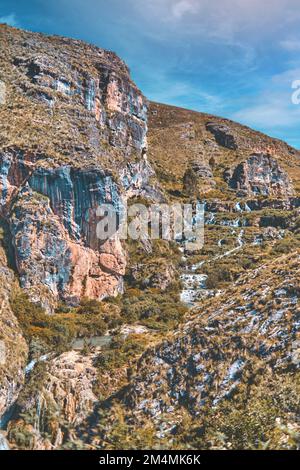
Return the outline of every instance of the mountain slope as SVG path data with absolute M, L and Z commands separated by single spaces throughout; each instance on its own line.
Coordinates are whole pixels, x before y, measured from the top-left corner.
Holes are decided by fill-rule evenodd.
M 206 114 L 157 103 L 150 103 L 149 114 L 149 131 L 148 135 L 149 149 L 149 158 L 155 169 L 158 176 L 171 191 L 175 189 L 182 191 L 182 179 L 187 168 L 192 161 L 201 162 L 212 167 L 217 185 L 216 189 L 221 190 L 223 195 L 219 192 L 217 196 L 224 199 L 224 192 L 227 198 L 233 197 L 224 183 L 223 175 L 224 171 L 246 159 L 253 153 L 260 153 L 269 154 L 274 157 L 288 174 L 295 186 L 299 189 L 300 167 L 300 152 L 281 141 L 270 137 L 234 122 L 226 119 Z M 204 195 L 209 198 L 214 197 L 209 192 Z
M 13 339 L 18 347 L 9 350 L 10 368 L 1 370 L 1 414 L 9 409 L 10 419 L 5 424 L 10 444 L 15 449 L 124 448 L 299 448 L 299 340 L 300 152 L 278 140 L 222 118 L 147 101 L 131 79 L 126 64 L 114 54 L 76 40 L 27 32 L 0 24 L 0 215 L 9 265 L 1 254 L 5 307 L 1 311 L 5 346 Z M 205 244 L 199 251 L 186 251 L 184 241 L 113 239 L 102 243 L 96 238 L 97 210 L 99 203 L 112 203 L 118 215 L 126 202 L 192 203 L 200 200 L 205 206 Z M 29 345 L 29 361 L 26 366 L 27 348 L 24 337 Z

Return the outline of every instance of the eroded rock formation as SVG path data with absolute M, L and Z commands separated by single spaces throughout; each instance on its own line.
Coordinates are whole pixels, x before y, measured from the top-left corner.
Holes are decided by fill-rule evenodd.
M 208 122 L 206 125 L 206 129 L 213 134 L 217 143 L 222 146 L 232 150 L 236 150 L 238 148 L 235 136 L 229 126 L 220 123 L 214 122 Z
M 237 190 L 239 196 L 255 195 L 276 196 L 279 198 L 286 198 L 294 194 L 293 188 L 287 174 L 282 169 L 277 162 L 271 155 L 262 153 L 252 154 L 246 161 L 239 164 L 227 177 L 230 187 Z
M 212 170 L 210 166 L 207 162 L 199 160 L 199 161 L 195 160 L 190 163 L 184 175 L 183 180 L 183 185 L 184 191 L 188 194 L 196 196 L 202 193 L 202 194 L 208 192 L 216 187 L 216 183 L 213 176 Z
M 18 438 L 16 433 L 25 431 L 30 434 L 30 448 L 37 450 L 49 450 L 59 447 L 67 440 L 75 439 L 75 429 L 92 411 L 98 399 L 93 390 L 98 378 L 98 370 L 92 365 L 98 351 L 85 355 L 75 351 L 70 351 L 48 361 L 39 377 L 39 388 L 34 395 L 30 394 L 32 377 L 24 389 L 17 403 L 18 409 L 25 413 L 32 412 L 36 418 L 32 424 L 28 424 L 20 418 L 12 422 L 9 427 L 10 441 L 15 442 Z

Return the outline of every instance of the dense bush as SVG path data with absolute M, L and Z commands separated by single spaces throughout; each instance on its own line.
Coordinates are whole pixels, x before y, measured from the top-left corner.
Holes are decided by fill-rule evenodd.
M 26 338 L 31 345 L 32 353 L 48 350 L 53 350 L 60 352 L 69 349 L 74 339 L 78 337 L 97 335 L 103 335 L 107 330 L 107 324 L 104 319 L 104 315 L 100 309 L 100 304 L 97 302 L 84 300 L 83 304 L 79 306 L 78 311 L 74 309 L 68 312 L 58 313 L 51 315 L 46 314 L 42 307 L 31 302 L 26 294 L 18 288 L 12 295 L 10 300 L 12 309 L 18 319 Z
M 146 326 L 159 329 L 163 328 L 173 328 L 180 321 L 187 310 L 186 306 L 179 302 L 179 291 L 173 291 L 161 292 L 157 289 L 151 289 L 143 291 L 139 291 L 138 289 L 132 289 L 127 292 L 122 302 L 121 310 L 121 314 L 124 319 L 124 321 L 132 323 L 138 321 Z
M 288 254 L 292 251 L 300 247 L 300 241 L 296 238 L 292 238 L 288 237 L 283 239 L 276 242 L 272 249 L 272 255 Z
M 209 289 L 215 289 L 219 287 L 221 283 L 227 282 L 231 282 L 233 279 L 233 275 L 231 270 L 229 266 L 223 265 L 218 265 L 216 266 L 209 266 L 206 270 L 205 268 L 205 272 L 208 276 L 206 283 L 206 287 Z
M 133 359 L 142 354 L 146 347 L 145 340 L 141 336 L 137 335 L 135 336 L 133 335 L 126 339 L 119 336 L 115 337 L 111 343 L 107 348 L 104 348 L 95 360 L 94 365 L 100 369 L 100 371 L 108 371 L 125 365 L 128 366 Z

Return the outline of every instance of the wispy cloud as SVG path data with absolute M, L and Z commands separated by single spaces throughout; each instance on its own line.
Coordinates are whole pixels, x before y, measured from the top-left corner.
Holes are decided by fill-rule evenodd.
M 265 87 L 260 93 L 249 99 L 241 109 L 231 114 L 232 119 L 242 122 L 257 129 L 261 129 L 270 134 L 276 134 L 282 136 L 286 135 L 286 140 L 289 134 L 296 136 L 298 133 L 300 118 L 300 107 L 292 103 L 292 95 L 293 93 L 292 84 L 295 79 L 300 78 L 300 69 L 288 70 L 272 77 L 266 82 Z M 299 139 L 297 139 L 298 144 L 299 146 Z M 296 138 L 293 138 L 295 143 Z
M 288 51 L 295 52 L 299 52 L 300 50 L 300 39 L 286 39 L 281 41 L 280 42 L 280 46 L 284 49 Z
M 151 99 L 158 102 L 164 102 L 179 106 L 184 102 L 186 102 L 188 107 L 195 109 L 200 109 L 208 112 L 213 109 L 217 112 L 222 107 L 223 101 L 219 96 L 208 93 L 202 86 L 192 86 L 190 83 L 181 81 L 172 81 L 165 78 L 164 81 L 160 80 L 160 90 L 153 90 L 151 94 Z
M 184 15 L 189 14 L 196 13 L 199 7 L 199 2 L 198 2 L 194 0 L 182 0 L 177 2 L 173 5 L 171 10 L 173 15 L 176 19 L 181 19 Z
M 296 13 L 299 7 L 298 0 L 257 0 L 150 0 L 146 3 L 139 0 L 129 0 L 134 10 L 146 21 L 149 28 L 159 31 L 162 25 L 179 35 L 188 35 L 192 33 L 201 36 L 222 38 L 226 40 L 231 40 L 243 37 L 253 42 L 257 42 L 271 34 L 277 33 L 288 24 L 297 23 Z M 179 20 L 181 28 L 177 29 Z
M 9 25 L 14 27 L 18 27 L 19 26 L 19 22 L 18 22 L 15 14 L 13 13 L 11 13 L 11 14 L 3 16 L 0 17 L 0 23 L 5 23 Z

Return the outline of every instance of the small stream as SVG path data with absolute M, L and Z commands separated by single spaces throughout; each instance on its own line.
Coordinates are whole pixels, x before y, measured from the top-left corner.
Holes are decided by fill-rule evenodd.
M 25 375 L 29 374 L 33 369 L 38 362 L 42 362 L 46 361 L 49 357 L 49 354 L 45 354 L 36 359 L 34 359 L 29 362 L 25 368 Z
M 180 297 L 181 301 L 190 307 L 194 306 L 195 302 L 212 295 L 214 295 L 214 291 L 206 288 L 206 283 L 208 276 L 205 274 L 195 274 L 203 265 L 212 263 L 230 255 L 240 250 L 244 246 L 244 242 L 243 238 L 244 234 L 244 230 L 242 228 L 237 235 L 237 246 L 223 253 L 218 255 L 207 261 L 202 261 L 191 266 L 186 265 L 184 271 L 180 277 L 183 287 Z M 218 245 L 220 247 L 222 246 L 223 240 L 219 240 Z M 186 257 L 182 255 L 182 261 L 187 261 Z M 236 221 L 234 227 L 239 226 L 238 221 Z
M 9 422 L 13 415 L 16 408 L 16 400 L 6 411 L 1 417 L 0 422 L 0 451 L 3 450 L 10 450 L 9 444 L 5 436 L 6 429 Z

